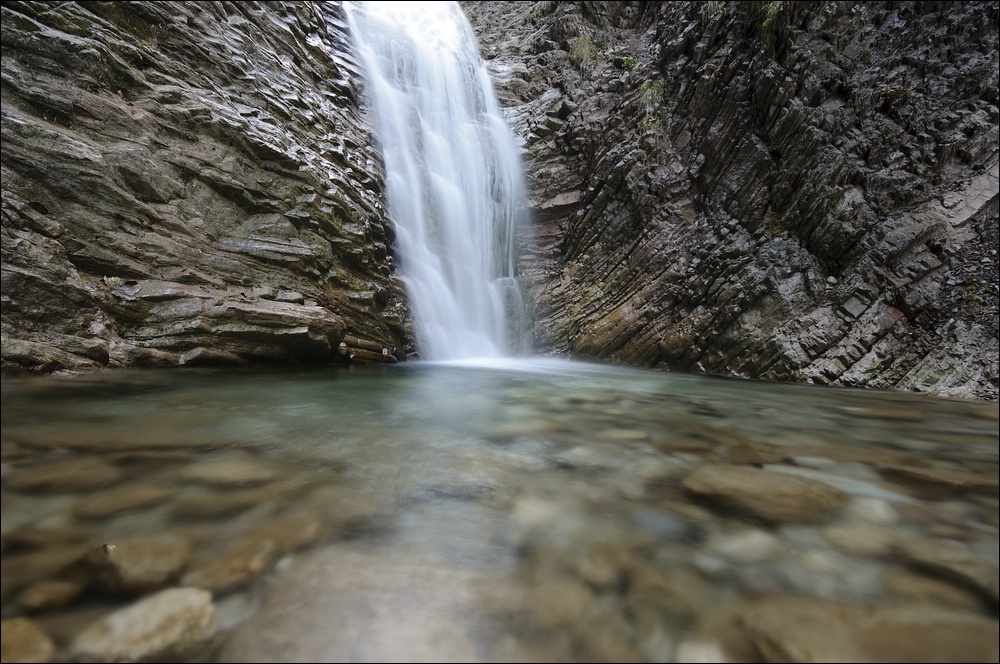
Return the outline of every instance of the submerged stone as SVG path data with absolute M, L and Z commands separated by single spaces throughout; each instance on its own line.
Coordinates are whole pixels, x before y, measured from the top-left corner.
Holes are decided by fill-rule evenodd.
M 701 629 L 721 640 L 729 657 L 743 662 L 755 652 L 766 662 L 857 661 L 901 661 L 924 662 L 948 661 L 981 662 L 995 661 L 998 655 L 997 626 L 995 621 L 980 615 L 925 606 L 889 607 L 874 608 L 795 597 L 776 597 L 744 605 L 731 611 L 727 617 L 710 619 Z
M 192 588 L 171 588 L 148 597 L 128 607 L 114 612 L 95 622 L 81 632 L 70 646 L 69 653 L 78 661 L 104 662 L 133 661 L 156 659 L 162 660 L 187 656 L 216 633 L 215 614 L 211 594 L 203 590 Z
M 93 547 L 80 562 L 92 585 L 104 592 L 127 595 L 140 595 L 162 589 L 178 579 L 190 560 L 192 552 L 191 542 L 175 534 L 164 533 L 128 540 L 112 541 Z
M 823 523 L 836 514 L 847 501 L 847 494 L 820 482 L 775 472 L 739 466 L 712 465 L 699 468 L 684 479 L 682 486 L 692 494 L 706 500 L 712 505 L 772 522 L 803 523 Z
M 56 651 L 55 645 L 50 637 L 32 620 L 21 617 L 0 620 L 0 659 L 5 662 L 20 662 L 28 664 L 38 663 L 42 664 L 53 661 Z

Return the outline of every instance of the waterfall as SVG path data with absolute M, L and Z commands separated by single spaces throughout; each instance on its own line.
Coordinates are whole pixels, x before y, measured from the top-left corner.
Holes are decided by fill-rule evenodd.
M 350 30 L 365 71 L 386 170 L 386 190 L 390 216 L 396 228 L 396 255 L 414 315 L 418 347 L 424 359 L 447 360 L 505 356 L 523 350 L 527 326 L 520 286 L 515 275 L 514 229 L 524 197 L 523 176 L 513 138 L 500 110 L 473 31 L 457 2 L 345 2 Z

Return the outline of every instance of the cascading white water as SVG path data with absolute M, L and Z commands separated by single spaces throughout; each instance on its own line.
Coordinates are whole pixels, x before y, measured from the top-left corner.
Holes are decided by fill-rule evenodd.
M 516 274 L 513 239 L 524 189 L 520 161 L 510 132 L 503 118 L 471 27 L 457 2 L 345 2 L 353 40 L 364 66 L 385 163 L 389 213 L 395 225 L 397 255 L 415 319 L 417 341 L 424 359 L 446 360 L 504 356 L 522 350 L 525 324 L 524 307 Z

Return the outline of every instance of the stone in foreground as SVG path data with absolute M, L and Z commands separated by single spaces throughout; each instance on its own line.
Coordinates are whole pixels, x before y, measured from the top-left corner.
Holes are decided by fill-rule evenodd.
M 786 523 L 824 523 L 841 509 L 847 499 L 847 494 L 820 482 L 775 472 L 740 466 L 710 465 L 701 467 L 686 478 L 682 484 L 687 491 L 721 509 L 733 511 L 769 522 Z
M 213 636 L 216 630 L 215 613 L 211 594 L 203 590 L 192 588 L 172 588 L 153 595 L 131 606 L 108 615 L 89 626 L 76 638 L 71 647 L 70 656 L 76 661 L 103 662 L 132 661 L 156 659 L 166 661 L 189 652 Z

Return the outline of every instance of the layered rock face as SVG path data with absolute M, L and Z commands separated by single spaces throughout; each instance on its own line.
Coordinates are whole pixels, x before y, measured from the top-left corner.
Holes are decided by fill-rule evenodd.
M 475 27 L 514 131 L 521 137 L 533 191 L 534 224 L 524 230 L 522 267 L 534 301 L 538 343 L 551 352 L 643 366 L 759 378 L 929 391 L 948 396 L 997 398 L 998 14 L 995 3 L 794 3 L 494 2 L 463 4 Z
M 363 86 L 339 3 L 225 3 L 9 2 L 2 6 L 2 123 L 3 371 L 8 372 L 131 366 L 268 362 L 324 364 L 356 357 L 393 360 L 412 344 L 401 284 L 394 276 L 390 248 L 393 235 L 383 207 L 381 160 L 360 107 Z
M 997 398 L 998 13 L 991 3 L 792 3 L 466 2 L 513 127 L 524 143 L 535 221 L 523 229 L 521 267 L 533 301 L 538 347 L 547 352 L 635 365 L 758 378 L 922 390 L 953 396 Z M 393 276 L 392 229 L 383 206 L 381 160 L 362 107 L 363 84 L 338 3 L 9 3 L 3 4 L 2 105 L 3 372 L 131 366 L 394 359 L 414 351 L 401 282 Z

